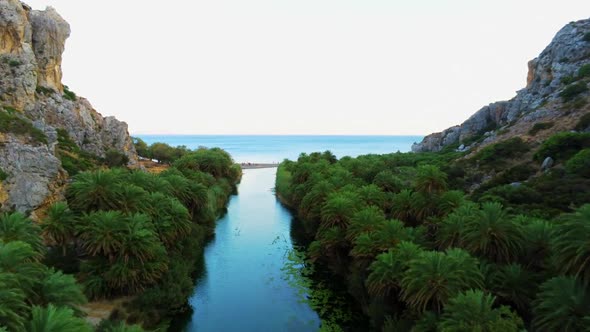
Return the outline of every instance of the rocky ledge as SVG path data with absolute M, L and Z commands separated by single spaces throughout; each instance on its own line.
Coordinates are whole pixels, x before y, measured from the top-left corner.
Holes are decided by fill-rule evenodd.
M 128 156 L 130 167 L 137 164 L 137 156 L 127 129 L 127 124 L 112 117 L 102 117 L 85 98 L 78 97 L 63 85 L 61 63 L 66 40 L 70 34 L 69 24 L 52 8 L 41 11 L 34 10 L 17 0 L 0 0 L 0 108 L 1 116 L 0 130 L 0 202 L 2 210 L 14 210 L 34 214 L 49 204 L 61 198 L 68 174 L 63 168 L 56 152 L 59 130 L 66 133 L 84 152 L 100 157 L 113 148 Z
M 529 68 L 526 87 L 518 92 L 514 98 L 508 101 L 496 102 L 482 108 L 461 124 L 427 136 L 419 143 L 415 143 L 412 147 L 412 151 L 419 152 L 439 151 L 448 146 L 460 147 L 464 150 L 476 147 L 473 142 L 479 141 L 477 147 L 486 145 L 510 136 L 520 135 L 527 132 L 535 123 L 549 121 L 557 124 L 552 131 L 572 129 L 558 124 L 573 122 L 572 117 L 578 118 L 587 110 L 583 107 L 588 103 L 577 103 L 564 97 L 564 91 L 577 83 L 580 93 L 578 98 L 587 96 L 587 90 L 588 80 L 582 80 L 579 70 L 590 63 L 590 18 L 568 24 L 558 32 L 552 41 L 538 57 L 527 64 Z

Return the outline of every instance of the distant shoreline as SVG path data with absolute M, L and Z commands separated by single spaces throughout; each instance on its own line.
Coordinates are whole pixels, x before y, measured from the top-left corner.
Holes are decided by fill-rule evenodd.
M 271 168 L 275 168 L 279 166 L 279 164 L 277 163 L 240 163 L 241 168 L 244 169 L 252 169 Z

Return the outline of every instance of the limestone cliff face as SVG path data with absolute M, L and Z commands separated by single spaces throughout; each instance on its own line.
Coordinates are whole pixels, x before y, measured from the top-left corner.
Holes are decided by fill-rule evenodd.
M 86 99 L 74 96 L 65 91 L 62 82 L 61 62 L 66 40 L 70 34 L 70 26 L 52 7 L 42 11 L 36 11 L 17 0 L 0 0 L 0 108 L 15 112 L 17 117 L 41 130 L 46 138 L 46 142 L 36 142 L 10 132 L 0 133 L 0 168 L 8 177 L 0 183 L 0 203 L 3 210 L 14 209 L 25 212 L 32 212 L 60 198 L 61 193 L 67 180 L 67 174 L 61 166 L 60 160 L 56 157 L 57 129 L 64 129 L 69 135 L 83 150 L 98 156 L 103 156 L 108 149 L 116 149 L 127 154 L 131 165 L 137 164 L 137 156 L 125 124 L 112 117 L 104 117 L 96 111 Z
M 584 65 L 590 63 L 590 42 L 586 37 L 590 30 L 590 19 L 570 23 L 560 30 L 551 42 L 537 58 L 529 62 L 528 69 L 527 84 L 525 88 L 517 92 L 517 96 L 508 101 L 496 102 L 482 108 L 460 125 L 449 128 L 441 132 L 426 136 L 423 141 L 412 146 L 413 152 L 439 151 L 446 146 L 457 144 L 475 136 L 484 134 L 487 136 L 482 145 L 488 144 L 509 136 L 520 135 L 537 122 L 542 121 L 550 121 L 558 123 L 553 130 L 567 130 L 571 129 L 558 124 L 573 122 L 569 118 L 579 116 L 586 110 L 564 104 L 560 94 L 567 86 L 564 82 L 566 77 L 575 77 L 579 69 Z

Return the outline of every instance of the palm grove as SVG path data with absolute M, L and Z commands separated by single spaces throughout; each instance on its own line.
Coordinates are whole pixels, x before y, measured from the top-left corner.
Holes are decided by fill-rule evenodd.
M 223 211 L 241 176 L 241 170 L 223 149 L 202 149 L 187 151 L 175 158 L 170 168 L 158 174 L 122 168 L 112 168 L 86 163 L 83 170 L 74 176 L 66 192 L 66 201 L 56 203 L 49 208 L 46 217 L 38 224 L 19 213 L 7 213 L 0 215 L 0 331 L 90 331 L 94 329 L 86 321 L 81 306 L 89 300 L 102 299 L 127 298 L 124 308 L 117 309 L 111 320 L 104 321 L 95 328 L 99 331 L 140 331 L 144 328 L 163 328 L 171 316 L 190 309 L 186 300 L 192 294 L 195 269 L 207 237 L 213 233 L 216 219 Z
M 308 264 L 329 269 L 330 274 L 343 282 L 359 308 L 369 317 L 372 329 L 388 331 L 586 331 L 590 325 L 590 204 L 590 191 L 589 164 L 590 133 L 557 133 L 537 148 L 537 153 L 520 138 L 490 146 L 469 157 L 450 148 L 438 153 L 371 155 L 337 160 L 330 152 L 303 154 L 295 161 L 282 162 L 277 175 L 276 191 L 281 199 L 294 210 L 312 241 L 307 250 Z M 556 156 L 559 166 L 545 173 L 530 169 L 530 159 L 514 165 L 514 158 L 525 155 L 544 155 L 548 153 Z M 471 184 L 484 173 L 494 169 L 495 177 L 476 189 Z M 347 318 L 340 322 L 343 328 L 354 326 Z

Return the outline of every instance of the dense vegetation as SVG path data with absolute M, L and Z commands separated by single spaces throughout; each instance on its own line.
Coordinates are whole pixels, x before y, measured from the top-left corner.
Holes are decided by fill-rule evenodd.
M 167 319 L 180 312 L 190 310 L 187 301 L 193 290 L 193 276 L 206 239 L 213 232 L 216 218 L 223 213 L 230 194 L 234 193 L 242 172 L 225 151 L 218 149 L 200 149 L 188 152 L 164 172 L 153 174 L 138 170 L 102 168 L 78 173 L 67 188 L 65 201 L 52 204 L 39 226 L 19 213 L 0 215 L 0 331 L 3 327 L 9 331 L 88 331 L 93 329 L 82 318 L 84 313 L 80 307 L 87 300 L 125 298 L 124 306 L 113 312 L 112 322 L 105 322 L 98 327 L 98 331 L 142 331 L 139 326 L 128 327 L 117 321 L 143 325 L 144 329 L 165 328 Z M 71 148 L 76 154 L 81 152 L 61 134 L 61 149 Z
M 180 146 L 174 147 L 162 142 L 156 142 L 148 146 L 146 142 L 139 138 L 134 137 L 133 140 L 135 148 L 139 156 L 148 159 L 153 159 L 158 161 L 158 163 L 163 163 L 167 164 L 175 161 L 182 157 L 190 151 L 186 146 Z
M 296 212 L 312 242 L 306 250 L 310 265 L 329 269 L 332 276 L 346 284 L 348 292 L 371 321 L 371 330 L 399 331 L 584 331 L 590 324 L 590 206 L 590 159 L 588 133 L 559 133 L 535 148 L 518 137 L 489 146 L 470 156 L 448 150 L 441 153 L 370 155 L 337 160 L 330 152 L 303 154 L 295 161 L 283 161 L 277 173 L 276 191 L 279 197 Z M 540 162 L 549 155 L 559 164 L 547 172 L 540 172 Z M 344 329 L 350 329 L 346 322 L 341 322 Z

